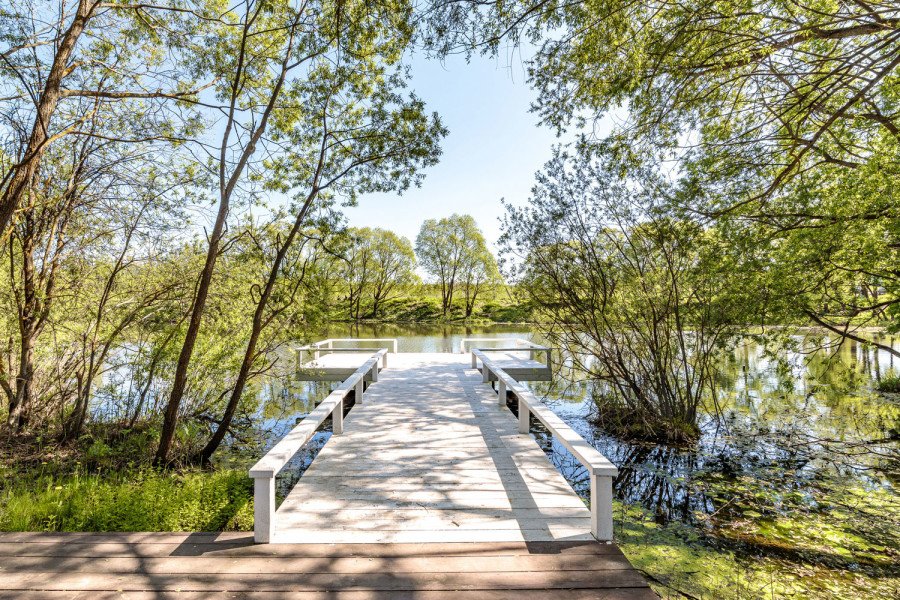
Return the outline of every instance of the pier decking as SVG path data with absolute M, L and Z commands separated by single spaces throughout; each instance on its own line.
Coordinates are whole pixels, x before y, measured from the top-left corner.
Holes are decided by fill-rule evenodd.
M 333 353 L 355 368 L 319 406 L 249 471 L 255 482 L 255 533 L 0 534 L 0 597 L 94 598 L 113 597 L 243 598 L 514 599 L 648 599 L 656 596 L 615 545 L 607 541 L 612 538 L 611 479 L 616 469 L 509 375 L 517 360 L 535 362 L 500 350 L 493 352 L 473 350 L 471 354 L 359 353 Z M 576 494 L 527 432 L 530 415 L 540 420 L 589 470 L 592 488 L 590 509 Z M 277 509 L 274 478 L 328 416 L 332 416 L 334 434 Z M 506 406 L 507 391 L 518 399 L 518 420 Z M 344 402 L 352 392 L 357 400 L 345 418 Z M 500 396 L 487 381 L 496 381 Z
M 591 540 L 589 511 L 531 437 L 518 435 L 516 417 L 498 401 L 490 386 L 482 385 L 482 374 L 469 368 L 469 356 L 457 354 L 405 354 L 390 355 L 390 365 L 368 389 L 361 404 L 356 404 L 343 422 L 343 433 L 328 442 L 275 513 L 273 542 L 384 543 Z

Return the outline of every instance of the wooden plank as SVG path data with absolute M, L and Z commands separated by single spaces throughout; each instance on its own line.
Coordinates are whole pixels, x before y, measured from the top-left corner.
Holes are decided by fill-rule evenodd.
M 373 557 L 462 556 L 485 557 L 572 554 L 622 554 L 615 545 L 591 541 L 515 542 L 408 544 L 274 544 L 258 545 L 253 543 L 251 533 L 224 533 L 216 540 L 218 534 L 116 533 L 89 534 L 75 533 L 27 533 L 23 534 L 1 534 L 0 556 L 88 556 L 97 557 L 130 556 L 158 557 L 175 556 L 189 557 L 208 555 L 241 557 L 252 556 L 304 557 L 327 558 L 362 556 Z
M 103 590 L 139 591 L 161 589 L 188 591 L 249 591 L 392 590 L 447 590 L 584 589 L 638 587 L 646 585 L 641 575 L 631 568 L 603 570 L 601 578 L 594 570 L 550 571 L 531 571 L 527 578 L 516 572 L 428 573 L 421 577 L 412 577 L 402 573 L 256 573 L 240 574 L 228 573 L 156 574 L 134 573 L 123 574 L 107 573 L 58 573 L 36 572 L 3 574 L 0 588 L 7 590 Z
M 86 598 L 123 597 L 196 597 L 396 599 L 469 600 L 552 598 L 556 600 L 595 598 L 603 600 L 643 600 L 656 597 L 615 545 L 599 543 L 590 535 L 590 512 L 531 437 L 517 434 L 517 421 L 468 365 L 468 356 L 397 355 L 345 420 L 343 434 L 333 436 L 275 513 L 274 544 L 255 545 L 249 533 L 206 533 L 0 534 L 0 600 L 6 597 Z
M 38 572 L 47 573 L 107 573 L 124 574 L 133 573 L 156 574 L 230 573 L 235 574 L 266 573 L 376 573 L 380 572 L 403 573 L 508 572 L 589 570 L 630 569 L 628 561 L 621 555 L 566 554 L 556 555 L 495 556 L 488 562 L 482 557 L 468 556 L 380 557 L 340 557 L 324 561 L 319 558 L 273 557 L 232 557 L 210 556 L 188 557 L 140 557 L 130 556 L 101 558 L 81 556 L 47 557 L 6 557 L 0 565 L 0 577 L 12 573 Z
M 594 538 L 584 527 L 573 528 L 561 526 L 548 525 L 540 529 L 513 530 L 509 529 L 434 530 L 420 531 L 403 529 L 401 524 L 394 529 L 366 531 L 357 529 L 312 529 L 294 528 L 279 532 L 274 536 L 273 541 L 288 544 L 325 543 L 341 543 L 402 544 L 417 543 L 426 544 L 448 542 L 486 542 L 490 541 L 513 542 L 528 542 L 565 539 L 569 540 L 588 541 Z
M 464 355 L 397 355 L 367 391 L 365 404 L 355 407 L 345 420 L 343 435 L 332 437 L 275 513 L 275 540 L 303 542 L 352 542 L 351 534 L 357 530 L 363 542 L 508 541 L 587 537 L 590 531 L 589 511 L 530 436 L 516 434 L 517 422 L 508 409 L 497 405 L 496 396 L 485 386 Z M 540 509 L 569 509 L 577 516 L 558 518 Z M 506 356 L 529 369 L 535 362 Z M 414 511 L 423 509 L 433 511 L 428 517 Z M 529 516 L 514 513 L 520 510 L 533 510 Z
M 451 591 L 405 590 L 379 591 L 363 591 L 310 591 L 304 592 L 282 591 L 277 592 L 229 591 L 226 597 L 232 600 L 547 600 L 546 590 L 455 590 Z M 93 590 L 85 592 L 59 591 L 26 591 L 4 592 L 0 589 L 0 600 L 16 600 L 23 598 L 30 600 L 118 600 L 125 598 L 133 600 L 209 600 L 210 592 L 170 591 L 161 590 L 149 591 L 105 591 Z M 648 588 L 554 590 L 553 600 L 658 600 L 658 596 Z

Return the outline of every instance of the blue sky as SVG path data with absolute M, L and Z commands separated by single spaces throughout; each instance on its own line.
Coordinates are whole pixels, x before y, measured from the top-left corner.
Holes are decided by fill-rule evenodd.
M 520 205 L 527 200 L 536 172 L 550 158 L 552 145 L 558 141 L 553 131 L 537 125 L 538 117 L 528 111 L 534 92 L 527 84 L 522 56 L 518 55 L 494 59 L 475 56 L 468 65 L 463 57 L 450 57 L 444 63 L 419 57 L 410 59 L 412 74 L 411 88 L 426 102 L 430 109 L 440 114 L 450 132 L 443 144 L 441 162 L 428 170 L 421 188 L 410 189 L 400 197 L 395 194 L 374 194 L 362 197 L 357 206 L 344 209 L 349 225 L 389 228 L 413 241 L 424 219 L 447 216 L 455 212 L 472 214 L 493 247 L 500 234 L 498 218 L 502 213 L 501 197 Z

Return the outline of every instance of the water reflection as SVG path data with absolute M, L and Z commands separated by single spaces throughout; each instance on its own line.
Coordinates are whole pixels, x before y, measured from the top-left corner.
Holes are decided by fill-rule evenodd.
M 885 489 L 898 483 L 897 439 L 900 420 L 900 403 L 873 391 L 873 384 L 894 369 L 894 356 L 853 343 L 836 344 L 834 339 L 811 335 L 792 338 L 789 350 L 748 339 L 723 356 L 718 377 L 720 415 L 704 414 L 701 438 L 694 448 L 683 449 L 624 441 L 607 435 L 595 425 L 596 410 L 591 400 L 591 384 L 580 380 L 570 369 L 571 360 L 558 356 L 554 383 L 534 383 L 531 388 L 577 431 L 620 468 L 620 473 L 614 483 L 616 495 L 627 502 L 644 504 L 660 522 L 675 520 L 707 528 L 745 513 L 767 515 L 788 514 L 800 505 L 807 509 L 833 494 L 835 485 Z M 336 384 L 292 381 L 289 371 L 268 381 L 261 393 L 259 456 L 327 396 Z M 456 352 L 463 337 L 523 337 L 539 341 L 534 334 L 515 327 L 380 326 L 347 326 L 321 333 L 321 337 L 396 337 L 401 352 Z M 537 440 L 580 495 L 590 497 L 587 473 L 570 454 L 537 424 L 533 429 Z M 302 474 L 331 435 L 328 421 L 284 471 L 282 489 L 287 490 Z
M 900 530 L 900 503 L 894 489 L 900 479 L 900 402 L 875 391 L 874 384 L 893 370 L 894 358 L 888 353 L 815 335 L 792 338 L 790 349 L 777 349 L 749 338 L 723 357 L 719 377 L 719 414 L 705 413 L 699 443 L 688 449 L 624 441 L 607 435 L 595 425 L 596 410 L 590 399 L 590 385 L 565 373 L 552 384 L 533 384 L 534 391 L 545 396 L 557 413 L 620 468 L 613 485 L 618 498 L 647 507 L 660 523 L 678 521 L 735 541 L 735 524 L 750 524 L 744 530 L 763 531 L 764 524 L 814 515 L 824 523 L 831 519 L 860 537 L 862 545 L 896 547 Z M 589 498 L 588 475 L 582 466 L 541 427 L 534 427 L 534 436 L 581 496 Z

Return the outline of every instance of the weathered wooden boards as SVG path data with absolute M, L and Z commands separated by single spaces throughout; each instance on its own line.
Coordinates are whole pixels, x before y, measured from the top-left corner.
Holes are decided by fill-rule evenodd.
M 553 598 L 564 599 L 643 600 L 657 597 L 614 545 L 591 542 L 388 544 L 287 544 L 254 545 L 250 534 L 227 533 L 219 534 L 12 534 L 0 534 L 0 598 L 226 598 L 363 599 L 472 600 Z
M 355 406 L 344 422 L 344 433 L 330 440 L 276 512 L 274 541 L 301 543 L 398 543 L 590 540 L 590 512 L 530 436 L 518 434 L 516 419 L 470 366 L 468 355 L 438 354 L 399 354 L 391 357 L 391 365 L 367 391 L 364 404 Z

